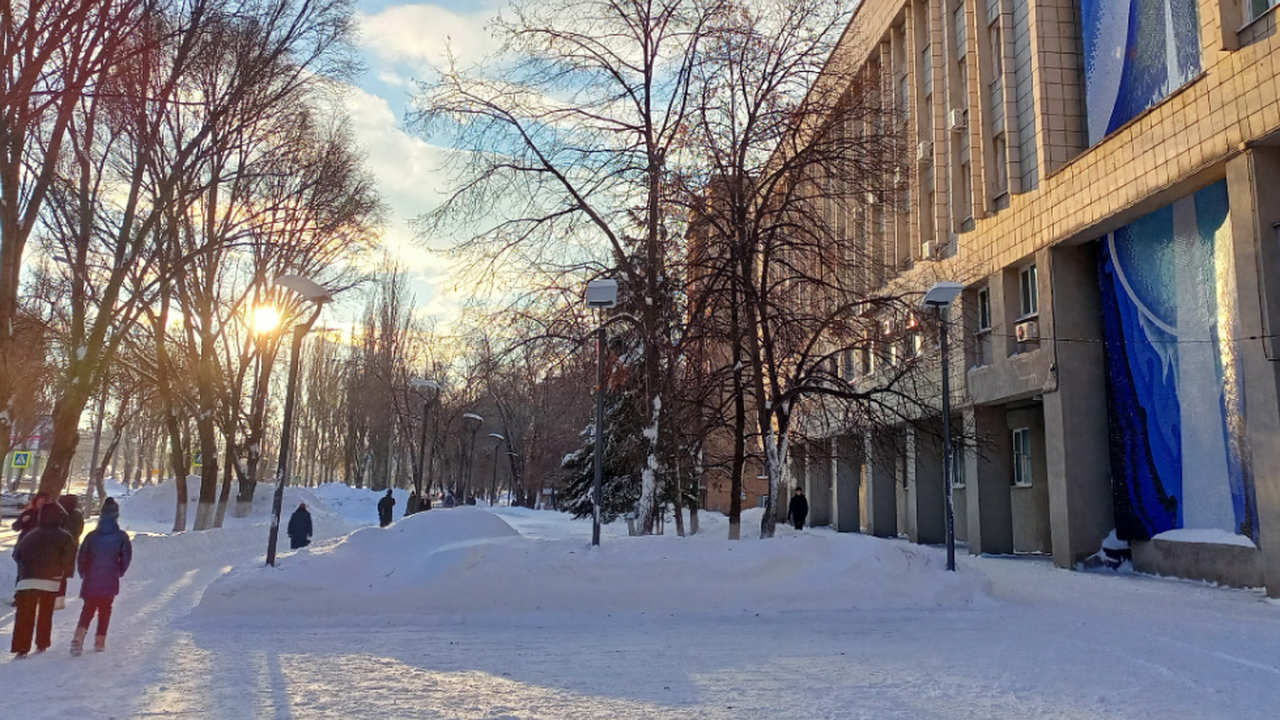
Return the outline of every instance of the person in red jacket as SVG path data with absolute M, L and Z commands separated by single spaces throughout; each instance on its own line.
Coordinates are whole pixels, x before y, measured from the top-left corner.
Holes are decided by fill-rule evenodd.
M 15 603 L 17 610 L 10 650 L 19 658 L 26 657 L 30 650 L 34 631 L 37 651 L 42 652 L 51 645 L 51 628 L 55 601 L 62 579 L 75 571 L 76 542 L 61 526 L 65 513 L 56 503 L 46 503 L 40 510 L 38 527 L 30 532 L 18 542 L 11 554 L 18 567 Z

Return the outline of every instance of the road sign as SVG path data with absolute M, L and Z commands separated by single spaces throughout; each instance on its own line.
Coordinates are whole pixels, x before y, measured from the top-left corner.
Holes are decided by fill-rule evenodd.
M 202 451 L 196 451 L 194 456 L 193 467 L 202 467 L 203 464 Z
M 31 452 L 19 451 L 13 453 L 12 466 L 14 468 L 27 468 L 30 466 L 31 456 Z

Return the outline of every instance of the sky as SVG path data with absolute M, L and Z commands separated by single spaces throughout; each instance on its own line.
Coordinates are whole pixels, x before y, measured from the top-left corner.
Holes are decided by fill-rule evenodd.
M 406 129 L 405 114 L 418 81 L 432 78 L 433 69 L 443 65 L 450 49 L 462 64 L 478 61 L 497 48 L 486 26 L 506 0 L 441 0 L 435 3 L 410 4 L 375 0 L 358 0 L 359 47 L 366 67 L 347 97 L 346 106 L 358 140 L 365 151 L 369 168 L 377 178 L 389 211 L 384 235 L 389 253 L 408 271 L 418 310 L 447 324 L 467 299 L 465 292 L 450 288 L 449 258 L 430 251 L 415 239 L 411 220 L 436 206 L 448 189 L 448 178 L 438 170 L 443 151 Z

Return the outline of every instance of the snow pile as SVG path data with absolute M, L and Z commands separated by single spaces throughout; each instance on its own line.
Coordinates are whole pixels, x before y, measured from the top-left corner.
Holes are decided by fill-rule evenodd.
M 385 490 L 381 492 L 363 488 L 358 488 L 340 483 L 326 483 L 315 488 L 311 491 L 327 507 L 341 517 L 349 524 L 354 526 L 378 524 L 377 504 L 385 494 Z M 403 516 L 407 503 L 408 491 L 401 489 L 395 489 L 392 494 L 396 502 L 393 515 L 397 518 Z
M 148 532 L 164 532 L 173 526 L 176 502 L 176 484 L 170 480 L 158 485 L 143 487 L 120 499 L 121 524 L 126 530 Z M 246 518 L 233 518 L 234 494 L 230 500 L 224 522 L 225 526 L 244 524 L 257 525 L 267 521 L 271 515 L 274 490 L 274 484 L 260 483 L 256 489 L 251 511 Z M 303 501 L 314 518 L 337 517 L 310 489 L 298 487 L 286 487 L 281 512 L 286 517 Z M 188 527 L 195 520 L 200 488 L 200 477 L 189 475 L 186 479 L 188 496 Z
M 1151 539 L 1171 542 L 1201 544 L 1230 545 L 1256 549 L 1257 545 L 1249 537 L 1220 529 L 1191 529 L 1183 528 L 1166 531 L 1156 535 Z
M 287 557 L 275 570 L 247 565 L 211 584 L 193 613 L 195 617 L 240 616 L 273 620 L 338 616 L 568 613 L 765 612 L 956 607 L 983 601 L 990 590 L 984 575 L 968 570 L 947 574 L 943 554 L 939 550 L 861 536 L 821 532 L 787 536 L 767 541 L 730 542 L 724 539 L 663 537 L 613 538 L 592 550 L 583 539 L 540 539 L 522 535 L 498 515 L 476 507 L 422 512 L 386 528 L 365 528 L 331 543 L 314 546 Z

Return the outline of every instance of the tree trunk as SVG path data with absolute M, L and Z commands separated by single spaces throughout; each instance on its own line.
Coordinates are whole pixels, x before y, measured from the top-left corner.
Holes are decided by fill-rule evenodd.
M 55 403 L 52 415 L 53 440 L 44 470 L 40 480 L 39 491 L 51 497 L 59 497 L 66 486 L 72 463 L 79 439 L 79 428 L 81 415 L 89 393 L 81 391 L 79 384 L 74 384 Z

